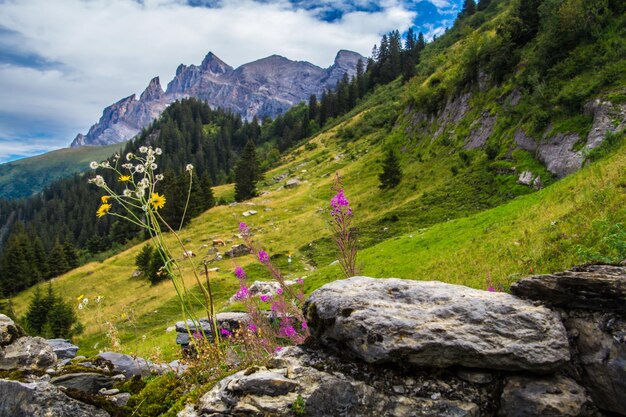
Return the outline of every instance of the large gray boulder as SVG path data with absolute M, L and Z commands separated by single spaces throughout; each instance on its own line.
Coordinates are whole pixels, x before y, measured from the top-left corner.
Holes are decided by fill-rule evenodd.
M 18 339 L 16 341 L 0 350 L 0 370 L 33 370 L 37 369 L 44 370 L 56 364 L 57 358 L 53 350 L 44 338 L 26 336 Z
M 109 417 L 108 413 L 68 397 L 53 385 L 47 382 L 24 383 L 0 379 L 0 416 L 15 417 Z
M 599 265 L 590 265 L 574 268 L 569 271 L 548 275 L 539 275 L 525 278 L 511 285 L 511 292 L 519 297 L 543 302 L 552 306 L 570 309 L 587 309 L 597 311 L 609 312 L 613 311 L 622 314 L 626 314 L 626 268 L 621 266 Z
M 85 372 L 80 373 L 73 373 L 55 377 L 51 379 L 51 383 L 56 386 L 61 386 L 67 388 L 71 388 L 93 394 L 97 394 L 103 388 L 107 389 L 112 387 L 115 381 L 110 377 L 99 373 Z
M 65 359 L 71 359 L 75 357 L 77 352 L 79 348 L 75 345 L 70 342 L 70 340 L 64 339 L 47 339 L 47 343 L 51 346 L 56 355 L 58 360 Z
M 310 359 L 307 352 L 297 347 L 283 349 L 275 360 L 266 368 L 253 368 L 233 374 L 219 382 L 201 398 L 196 408 L 186 408 L 178 417 L 226 415 L 231 416 L 292 416 L 298 412 L 310 417 L 342 416 L 351 417 L 388 416 L 401 417 L 405 416 L 426 417 L 479 417 L 479 406 L 471 402 L 441 398 L 441 394 L 427 397 L 386 392 L 372 385 L 376 376 L 367 381 L 358 380 L 338 370 L 328 371 L 317 369 L 306 361 Z M 327 362 L 334 360 L 326 357 Z
M 540 379 L 515 376 L 507 379 L 502 395 L 498 417 L 589 417 L 598 416 L 597 410 L 592 405 L 583 388 L 571 379 L 563 376 Z
M 0 314 L 0 347 L 8 345 L 19 338 L 26 335 L 20 326 L 15 323 L 11 318 L 3 314 Z
M 445 367 L 459 365 L 469 367 L 502 370 L 527 370 L 545 373 L 557 370 L 569 360 L 569 347 L 564 327 L 557 314 L 542 306 L 537 306 L 508 294 L 482 291 L 461 286 L 432 281 L 415 281 L 396 279 L 377 279 L 365 277 L 355 277 L 326 284 L 314 292 L 305 304 L 305 312 L 313 335 L 324 344 L 341 348 L 345 346 L 368 363 L 393 362 L 428 367 Z

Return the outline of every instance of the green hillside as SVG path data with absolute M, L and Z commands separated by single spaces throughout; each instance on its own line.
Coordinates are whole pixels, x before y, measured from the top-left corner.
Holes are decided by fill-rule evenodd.
M 125 143 L 106 146 L 67 148 L 53 151 L 48 153 L 11 162 L 0 164 L 0 199 L 11 199 L 30 196 L 43 190 L 46 186 L 59 179 L 68 177 L 78 172 L 86 171 L 90 161 L 96 160 L 100 161 L 109 157 L 124 146 Z
M 485 11 L 460 18 L 452 29 L 425 48 L 411 80 L 404 83 L 401 77 L 372 91 L 348 113 L 328 123 L 321 132 L 281 157 L 278 167 L 267 172 L 259 185 L 260 196 L 244 203 L 215 206 L 191 221 L 182 233 L 182 239 L 202 260 L 214 238 L 242 244 L 236 236 L 240 220 L 249 223 L 255 238 L 290 277 L 304 276 L 307 292 L 341 276 L 327 224 L 333 174 L 340 172 L 354 213 L 360 248 L 358 260 L 363 275 L 444 281 L 486 289 L 488 281 L 505 290 L 522 275 L 559 271 L 589 261 L 616 262 L 626 257 L 626 181 L 623 176 L 626 165 L 622 110 L 626 97 L 626 16 L 620 2 L 545 1 L 534 15 L 512 1 L 491 1 Z M 171 282 L 150 285 L 144 278 L 131 278 L 142 243 L 101 262 L 87 264 L 52 280 L 59 292 L 72 299 L 104 297 L 103 301 L 78 312 L 86 331 L 76 339 L 85 355 L 111 346 L 110 334 L 118 334 L 124 351 L 172 358 L 178 354 L 173 335 L 164 331 L 180 318 L 180 307 Z M 239 286 L 232 272 L 235 266 L 243 266 L 254 281 L 270 278 L 251 256 L 213 262 L 221 270 L 212 276 L 219 309 L 238 309 L 227 301 Z M 382 191 L 378 186 L 383 156 L 388 147 L 398 152 L 403 178 L 396 188 Z M 16 311 L 23 315 L 33 288 L 14 297 Z M 214 187 L 216 198 L 233 202 L 233 185 Z M 568 165 L 569 177 L 553 167 L 568 159 L 582 166 Z M 524 172 L 540 180 L 529 185 L 519 184 Z M 607 121 L 589 108 L 598 99 Z M 284 187 L 288 178 L 301 181 L 295 188 Z M 591 143 L 589 133 L 598 133 L 605 140 Z M 572 25 L 572 18 L 581 15 L 589 20 Z M 184 278 L 193 287 L 189 265 Z M 253 209 L 259 213 L 245 218 L 243 212 Z M 287 253 L 293 253 L 294 263 L 287 265 Z M 527 146 L 533 137 L 534 151 Z

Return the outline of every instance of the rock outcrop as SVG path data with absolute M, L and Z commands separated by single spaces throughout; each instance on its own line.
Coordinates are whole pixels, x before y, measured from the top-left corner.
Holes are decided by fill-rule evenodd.
M 109 417 L 108 413 L 95 407 L 70 398 L 53 385 L 47 382 L 24 383 L 20 382 L 0 379 L 0 416 L 25 417 Z
M 350 76 L 356 75 L 356 67 L 359 59 L 366 63 L 365 58 L 356 53 L 348 51 L 339 51 L 332 66 L 324 69 L 307 62 L 294 61 L 275 55 L 246 64 L 234 69 L 210 52 L 199 66 L 193 65 L 180 65 L 173 80 L 169 82 L 164 92 L 157 77 L 151 80 L 139 99 L 133 94 L 105 108 L 99 121 L 91 127 L 86 135 L 78 134 L 70 146 L 101 145 L 117 143 L 132 138 L 161 114 L 170 103 L 183 98 L 192 97 L 207 101 L 212 107 L 227 108 L 250 120 L 256 115 L 260 120 L 267 116 L 274 117 L 284 112 L 294 105 L 307 100 L 312 94 L 321 95 L 323 90 L 333 88 L 346 72 Z
M 626 415 L 626 268 L 621 266 L 597 265 L 590 265 L 551 275 L 541 275 L 523 279 L 511 286 L 511 291 L 518 296 L 546 304 L 558 310 L 561 315 L 570 340 L 574 366 L 579 378 L 587 389 L 597 406 L 606 410 Z
M 4 347 L 0 352 L 0 370 L 10 370 L 14 369 L 23 370 L 44 370 L 56 363 L 57 359 L 52 347 L 42 337 L 35 337 L 25 336 L 16 340 L 11 344 Z
M 447 367 L 456 365 L 501 370 L 527 370 L 546 372 L 557 370 L 569 360 L 568 344 L 565 330 L 557 315 L 545 307 L 537 306 L 505 293 L 489 292 L 433 281 L 413 281 L 394 279 L 378 279 L 363 277 L 354 277 L 325 285 L 311 295 L 305 306 L 308 321 L 316 336 L 323 344 L 345 346 L 368 363 L 410 363 L 417 366 Z

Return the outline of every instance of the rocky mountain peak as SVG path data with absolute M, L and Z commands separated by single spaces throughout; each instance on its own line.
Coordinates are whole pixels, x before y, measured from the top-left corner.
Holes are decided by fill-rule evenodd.
M 233 70 L 233 68 L 224 62 L 210 51 L 205 57 L 201 64 L 201 68 L 204 72 L 208 71 L 216 75 L 224 74 Z
M 146 102 L 151 101 L 155 101 L 161 99 L 163 95 L 163 92 L 158 75 L 152 79 L 140 97 L 140 101 Z
M 325 89 L 333 89 L 346 72 L 350 77 L 356 75 L 356 65 L 359 59 L 364 59 L 360 54 L 343 50 L 337 54 L 334 65 L 324 69 L 305 61 L 294 61 L 279 55 L 274 55 L 246 64 L 234 69 L 211 52 L 207 54 L 200 65 L 188 65 L 181 64 L 177 67 L 175 76 L 168 84 L 165 93 L 162 88 L 158 77 L 153 78 L 138 100 L 132 95 L 104 109 L 101 119 L 92 126 L 87 134 L 78 134 L 71 146 L 103 145 L 121 142 L 133 137 L 160 115 L 163 110 L 171 103 L 184 97 L 194 97 L 207 102 L 213 107 L 227 108 L 250 120 L 256 116 L 262 119 L 267 116 L 273 118 L 286 111 L 293 105 L 306 100 L 313 94 L 320 96 Z
M 363 57 L 359 54 L 355 52 L 346 50 L 340 50 L 337 54 L 334 61 L 334 65 L 344 68 L 349 67 L 353 65 L 360 59 L 365 61 Z M 365 65 L 365 62 L 362 63 Z

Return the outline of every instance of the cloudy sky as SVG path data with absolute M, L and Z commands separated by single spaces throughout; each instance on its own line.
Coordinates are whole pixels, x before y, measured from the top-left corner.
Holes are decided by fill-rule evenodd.
M 368 56 L 382 34 L 395 29 L 404 31 L 411 26 L 431 37 L 452 24 L 463 0 L 429 0 L 417 1 L 395 0 L 311 0 L 0 0 L 0 163 L 68 146 L 77 133 L 86 133 L 89 127 L 99 119 L 103 108 L 133 93 L 141 93 L 151 78 L 158 75 L 164 87 L 172 77 L 178 64 L 199 64 L 209 50 L 233 67 L 273 54 L 279 54 L 293 60 L 305 60 L 322 67 L 330 66 L 338 49 L 352 50 Z

